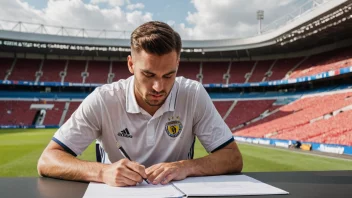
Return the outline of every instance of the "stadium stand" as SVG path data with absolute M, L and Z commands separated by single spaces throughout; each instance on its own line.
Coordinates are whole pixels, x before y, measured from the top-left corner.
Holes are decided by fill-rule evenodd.
M 199 73 L 200 75 L 200 62 L 180 62 L 180 64 L 178 70 L 177 76 L 183 76 L 183 77 L 195 80 L 199 80 L 198 75 Z
M 261 100 L 257 101 L 238 101 L 237 103 L 229 115 L 225 120 L 225 121 L 230 128 L 230 129 L 248 121 L 249 121 L 257 117 L 271 107 L 271 106 L 275 100 Z
M 225 118 L 223 117 L 225 116 L 227 112 L 230 108 L 233 103 L 233 101 L 214 101 L 214 103 L 213 101 L 214 105 L 221 116 L 221 117 Z
M 36 112 L 35 110 L 30 110 L 30 105 L 34 103 L 35 102 L 27 101 L 0 101 L 0 108 L 2 112 L 1 113 L 0 121 L 1 125 L 31 125 Z
M 36 110 L 31 110 L 30 108 L 31 104 L 43 104 L 42 102 L 24 101 L 17 101 L 10 100 L 6 101 L 0 101 L 0 107 L 1 111 L 0 118 L 0 125 L 31 125 L 36 113 Z M 46 115 L 44 120 L 43 125 L 59 125 L 60 120 L 63 114 L 64 108 L 66 102 L 55 102 L 49 101 L 44 104 L 52 104 L 55 106 L 50 110 L 46 110 Z M 80 104 L 80 102 L 71 102 L 68 110 L 65 117 L 65 122 L 78 107 Z
M 231 83 L 244 83 L 246 80 L 246 74 L 250 73 L 252 68 L 255 63 L 256 62 L 250 61 L 246 61 L 242 62 L 232 62 L 230 74 L 230 78 L 229 81 Z
M 304 76 L 308 76 L 321 73 L 322 72 L 339 69 L 344 67 L 351 66 L 352 64 L 352 58 L 351 47 L 340 49 L 331 52 L 327 52 L 316 55 L 310 57 L 288 77 L 293 78 L 295 78 Z
M 269 61 L 258 61 L 258 62 L 255 67 L 254 70 L 249 79 L 248 82 L 259 82 L 263 81 L 263 80 L 265 76 L 266 72 L 268 72 L 270 68 L 274 62 L 271 60 Z
M 268 137 L 278 139 L 309 141 L 313 141 L 322 143 L 326 143 L 329 139 L 323 138 L 333 136 L 340 133 L 344 133 L 348 134 L 348 132 L 352 131 L 352 127 L 342 124 L 349 115 L 350 117 L 350 111 L 344 112 L 342 109 L 352 104 L 352 100 L 346 98 L 352 97 L 352 92 L 348 92 L 346 93 L 338 93 L 330 95 L 326 95 L 310 97 L 306 97 L 296 101 L 288 105 L 282 106 L 279 111 L 273 114 L 236 131 L 235 134 L 240 136 L 259 137 Z M 349 143 L 350 139 L 346 139 L 345 143 Z
M 110 62 L 106 61 L 89 61 L 88 71 L 89 75 L 88 76 L 85 80 L 85 83 L 100 83 L 104 84 L 108 82 L 108 76 L 109 72 Z
M 60 121 L 64 108 L 65 104 L 65 102 L 47 102 L 47 104 L 54 104 L 54 105 L 53 109 L 49 110 L 46 111 L 46 116 L 43 123 L 45 125 L 58 125 Z
M 292 58 L 290 59 L 278 59 L 271 70 L 271 74 L 268 74 L 268 76 L 266 79 L 266 81 L 276 80 L 280 80 L 284 78 L 289 71 L 294 68 L 294 66 L 298 64 L 302 59 L 303 58 Z
M 70 102 L 70 104 L 67 112 L 65 118 L 65 122 L 68 120 L 79 106 L 81 102 Z
M 205 84 L 222 83 L 226 84 L 226 80 L 224 78 L 224 74 L 226 74 L 228 70 L 229 64 L 229 62 L 203 62 L 202 67 L 202 72 L 203 76 L 202 83 Z
M 223 76 L 228 73 L 228 83 L 260 82 L 288 78 L 294 78 L 313 75 L 350 66 L 352 65 L 352 58 L 351 47 L 349 47 L 306 57 L 280 59 L 260 61 L 222 62 L 181 62 L 178 72 L 178 76 L 183 76 L 191 79 L 200 81 L 204 84 L 210 84 L 227 83 L 227 79 Z M 87 83 L 105 83 L 127 78 L 131 75 L 127 68 L 127 63 L 124 61 L 102 61 L 66 60 L 17 59 L 8 58 L 1 58 L 0 66 L 1 68 L 1 78 L 4 79 L 8 76 L 7 80 L 16 80 L 35 81 L 37 80 L 47 82 L 60 82 L 62 78 L 59 73 L 64 73 L 64 82 Z M 14 66 L 12 72 L 7 76 L 7 71 L 11 70 L 12 63 Z M 36 73 L 39 72 L 43 73 L 37 78 Z M 109 73 L 114 75 L 109 79 Z
M 11 73 L 11 74 L 7 80 L 17 80 L 30 81 L 34 81 L 36 80 L 36 76 L 35 75 L 37 71 L 39 71 L 41 60 L 39 59 L 17 59 L 16 63 Z
M 113 81 L 118 81 L 120 79 L 125 79 L 131 76 L 132 75 L 129 71 L 128 69 L 127 62 L 121 62 L 116 61 L 112 62 L 112 72 L 114 75 Z
M 7 73 L 11 68 L 12 63 L 13 65 L 14 59 L 10 58 L 9 58 L 0 58 L 0 78 L 1 80 L 5 80 L 6 75 L 7 77 Z
M 64 71 L 67 60 L 45 60 L 43 66 L 42 70 L 43 74 L 40 79 L 40 81 L 49 82 L 61 82 L 61 79 L 60 72 Z
M 86 68 L 87 61 L 70 60 L 66 71 L 67 71 L 67 73 L 64 79 L 64 82 L 69 82 L 82 83 L 83 80 L 82 73 L 83 72 L 85 71 L 85 66 Z

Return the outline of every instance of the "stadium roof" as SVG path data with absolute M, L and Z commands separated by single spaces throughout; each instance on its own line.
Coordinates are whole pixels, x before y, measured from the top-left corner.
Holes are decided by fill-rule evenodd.
M 251 59 L 254 57 L 261 57 L 277 55 L 287 56 L 287 54 L 305 55 L 321 51 L 323 46 L 327 49 L 335 48 L 352 45 L 352 0 L 333 0 L 325 3 L 315 5 L 315 7 L 290 20 L 286 24 L 276 28 L 276 29 L 254 37 L 239 39 L 205 40 L 187 40 L 183 41 L 183 47 L 181 56 L 183 59 L 196 60 L 200 59 L 223 60 L 231 59 L 232 60 Z M 4 30 L 0 30 L 0 52 L 33 53 L 63 55 L 103 57 L 119 57 L 123 59 L 129 54 L 129 39 L 85 38 L 87 37 L 63 36 L 47 34 L 32 33 Z M 81 30 L 84 36 L 84 29 Z

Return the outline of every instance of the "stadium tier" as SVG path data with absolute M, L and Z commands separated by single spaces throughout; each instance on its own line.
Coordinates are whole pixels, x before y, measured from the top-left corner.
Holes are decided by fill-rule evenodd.
M 0 118 L 0 125 L 7 125 L 7 126 L 11 125 L 24 126 L 33 125 L 33 121 L 38 110 L 31 109 L 31 104 L 50 104 L 54 105 L 52 109 L 47 109 L 45 118 L 42 125 L 59 125 L 60 121 L 65 109 L 66 102 L 55 102 L 51 101 L 45 102 L 20 101 L 9 100 L 7 101 L 0 101 L 0 107 L 1 111 Z M 70 104 L 67 112 L 65 118 L 65 122 L 77 108 L 81 102 L 69 102 Z
M 185 76 L 183 77 L 196 80 L 200 80 L 199 79 L 197 76 L 199 73 L 200 75 L 200 62 L 180 62 L 177 75 L 180 76 Z
M 1 125 L 32 125 L 32 122 L 36 113 L 36 111 L 34 110 L 30 110 L 30 105 L 34 103 L 33 102 L 27 101 L 0 101 L 1 114 L 0 121 Z
M 210 84 L 221 83 L 226 84 L 226 80 L 224 78 L 224 74 L 226 74 L 229 66 L 229 62 L 203 62 L 202 67 L 202 72 L 203 76 L 202 83 L 205 84 Z
M 89 61 L 87 72 L 90 74 L 85 78 L 84 83 L 99 83 L 104 84 L 108 82 L 108 76 L 110 69 L 110 62 L 106 61 Z
M 226 112 L 230 109 L 231 105 L 235 102 L 231 101 L 214 101 L 214 103 L 213 101 L 214 105 L 221 116 L 221 117 L 225 118 L 223 117 L 228 113 Z
M 289 72 L 292 69 L 301 62 L 304 58 L 293 58 L 291 59 L 280 59 L 275 62 L 273 68 L 272 68 L 270 73 L 266 79 L 266 81 L 279 80 L 285 78 L 286 76 Z
M 339 93 L 328 95 L 305 97 L 287 105 L 282 106 L 275 112 L 254 122 L 251 123 L 244 127 L 234 131 L 235 135 L 239 136 L 268 138 L 306 141 L 310 142 L 329 143 L 335 143 L 347 145 L 352 145 L 352 141 L 351 137 L 352 127 L 348 124 L 351 117 L 352 101 L 352 92 L 348 92 L 346 93 Z
M 65 122 L 71 117 L 75 110 L 79 107 L 80 103 L 81 102 L 70 102 L 70 104 L 67 112 L 65 118 Z
M 61 82 L 62 78 L 60 75 L 60 72 L 64 71 L 67 61 L 63 60 L 45 60 L 42 69 L 43 75 L 41 76 L 39 81 L 43 81 L 46 82 L 50 81 L 57 82 Z
M 312 75 L 327 71 L 338 69 L 345 67 L 351 66 L 352 64 L 352 49 L 350 46 L 349 48 L 345 48 L 336 50 L 331 52 L 327 52 L 309 57 L 306 61 L 303 62 L 300 67 L 297 68 L 290 76 L 290 78 L 295 78 L 299 77 Z
M 129 71 L 128 69 L 127 62 L 112 62 L 112 72 L 114 75 L 114 79 L 113 77 L 112 81 L 118 81 L 120 79 L 125 79 L 132 75 Z
M 31 81 L 35 81 L 36 79 L 36 72 L 40 70 L 40 66 L 42 61 L 39 59 L 17 59 L 11 72 L 11 74 L 7 80 L 20 80 L 25 81 L 23 80 Z
M 184 76 L 184 77 L 200 81 L 204 84 L 218 84 L 256 82 L 285 79 L 285 77 L 294 78 L 313 75 L 350 66 L 352 65 L 352 55 L 350 47 L 307 57 L 256 61 L 226 62 L 180 62 L 180 66 L 178 72 L 178 76 Z M 18 59 L 0 58 L 1 76 L 3 80 L 16 80 L 54 82 L 63 82 L 86 83 L 107 83 L 127 78 L 131 75 L 128 70 L 126 62 L 112 61 L 97 61 L 91 60 L 87 61 L 79 60 L 53 60 L 31 59 Z
M 275 65 L 274 64 L 274 61 L 258 61 L 254 68 L 252 69 L 254 70 L 249 78 L 248 82 L 261 82 L 265 80 L 265 74 L 270 71 L 271 66 Z M 234 69 L 236 69 L 235 67 Z
M 230 128 L 230 129 L 235 127 L 241 124 L 251 120 L 257 117 L 269 108 L 271 107 L 275 100 L 264 100 L 260 101 L 238 101 L 237 103 L 231 111 L 229 115 L 225 120 L 225 121 Z

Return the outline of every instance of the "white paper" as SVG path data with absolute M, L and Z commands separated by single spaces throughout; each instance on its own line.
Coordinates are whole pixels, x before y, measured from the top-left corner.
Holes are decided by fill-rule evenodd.
M 186 178 L 185 180 L 172 182 L 173 184 L 185 194 L 188 196 L 229 196 L 252 195 L 260 195 L 283 194 L 288 194 L 288 192 L 272 186 L 261 182 L 245 175 L 222 175 L 220 176 L 194 177 Z
M 184 194 L 177 190 L 174 186 L 170 184 L 166 185 L 158 185 L 148 184 L 144 182 L 136 186 L 124 187 L 113 187 L 106 184 L 100 183 L 90 182 L 86 191 L 83 198 L 110 198 L 115 197 L 113 198 L 120 197 L 133 198 L 144 197 L 149 198 L 172 197 L 183 197 Z

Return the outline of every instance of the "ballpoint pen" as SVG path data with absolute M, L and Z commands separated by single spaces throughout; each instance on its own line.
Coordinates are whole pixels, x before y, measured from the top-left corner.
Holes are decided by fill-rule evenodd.
M 117 142 L 116 143 L 116 144 L 119 150 L 124 157 L 131 161 L 132 161 L 128 154 L 127 153 L 121 145 Z M 142 177 L 144 181 L 148 184 L 150 183 L 147 181 L 148 180 Z

